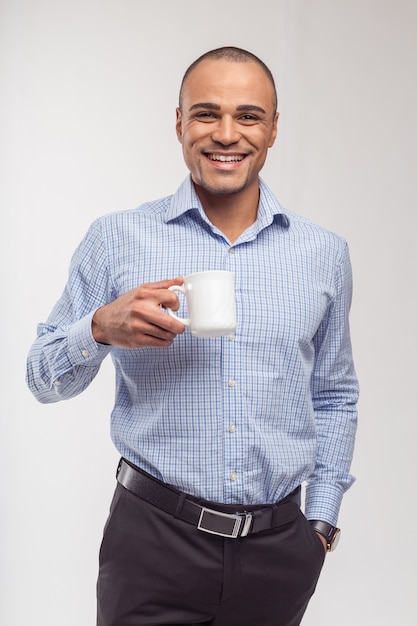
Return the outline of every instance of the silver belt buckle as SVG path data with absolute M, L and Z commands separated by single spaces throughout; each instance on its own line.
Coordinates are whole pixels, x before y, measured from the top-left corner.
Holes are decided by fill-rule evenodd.
M 236 514 L 229 514 L 202 507 L 199 520 L 197 527 L 201 531 L 220 536 L 230 538 L 234 538 L 247 536 L 251 525 L 252 517 L 252 513 Z M 212 527 L 216 525 L 216 518 L 222 518 L 224 521 L 229 520 L 229 525 L 230 529 L 224 529 L 224 533 Z M 243 522 L 243 527 L 241 533 L 240 531 Z M 210 520 L 213 523 L 210 527 Z

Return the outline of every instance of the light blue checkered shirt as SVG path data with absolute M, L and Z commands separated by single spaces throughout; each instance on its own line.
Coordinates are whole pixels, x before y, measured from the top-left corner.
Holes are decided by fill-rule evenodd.
M 189 177 L 173 196 L 145 204 L 136 209 L 107 215 L 94 222 L 73 257 L 67 286 L 45 325 L 40 323 L 38 337 L 29 353 L 27 381 L 32 391 L 41 402 L 52 402 L 73 397 L 85 389 L 97 373 L 104 358 L 110 353 L 116 370 L 116 399 L 111 421 L 112 438 L 120 454 L 158 478 L 186 492 L 217 502 L 251 504 L 276 502 L 306 480 L 306 517 L 336 523 L 343 493 L 354 480 L 349 473 L 354 444 L 358 387 L 352 360 L 348 318 L 351 295 L 351 269 L 345 240 L 292 213 L 284 212 L 265 183 L 261 179 L 258 220 L 232 244 L 207 220 Z M 132 350 L 113 348 L 95 343 L 91 331 L 91 320 L 95 309 L 143 283 L 214 269 L 235 272 L 237 311 L 237 330 L 233 336 L 211 339 L 194 338 L 187 329 L 166 349 L 148 347 Z M 180 313 L 186 316 L 184 300 Z

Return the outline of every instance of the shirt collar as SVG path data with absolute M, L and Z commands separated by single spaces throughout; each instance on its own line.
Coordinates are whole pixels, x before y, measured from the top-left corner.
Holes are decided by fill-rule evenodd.
M 170 204 L 166 212 L 165 221 L 168 222 L 177 219 L 189 211 L 197 211 L 204 220 L 208 221 L 201 203 L 197 195 L 190 174 L 183 182 L 172 197 Z M 273 193 L 266 183 L 260 177 L 259 181 L 260 195 L 257 220 L 251 228 L 256 234 L 273 222 L 277 215 L 280 220 L 283 228 L 288 228 L 290 224 L 289 217 L 284 211 Z
M 264 181 L 260 177 L 259 181 L 260 191 L 260 198 L 258 208 L 258 214 L 257 219 L 254 225 L 255 227 L 257 224 L 257 231 L 259 231 L 272 223 L 277 216 L 283 228 L 288 228 L 290 225 L 290 220 L 288 215 L 281 206 L 272 191 Z
M 165 221 L 168 222 L 177 219 L 189 211 L 194 210 L 199 211 L 203 216 L 204 212 L 201 203 L 197 195 L 193 184 L 191 180 L 190 174 L 183 182 L 172 197 L 165 216 Z

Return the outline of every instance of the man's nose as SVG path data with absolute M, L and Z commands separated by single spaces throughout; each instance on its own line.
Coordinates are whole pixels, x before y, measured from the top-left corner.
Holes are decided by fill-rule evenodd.
M 214 142 L 220 143 L 223 145 L 230 145 L 238 142 L 241 136 L 238 126 L 236 122 L 232 117 L 228 116 L 223 116 L 225 117 L 219 118 L 212 132 L 212 138 Z

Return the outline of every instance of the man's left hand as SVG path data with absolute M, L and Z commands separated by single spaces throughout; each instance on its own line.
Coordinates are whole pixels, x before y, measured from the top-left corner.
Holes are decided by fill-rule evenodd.
M 317 532 L 316 534 L 317 534 L 321 541 L 323 545 L 325 551 L 327 552 L 327 542 L 324 536 Z

